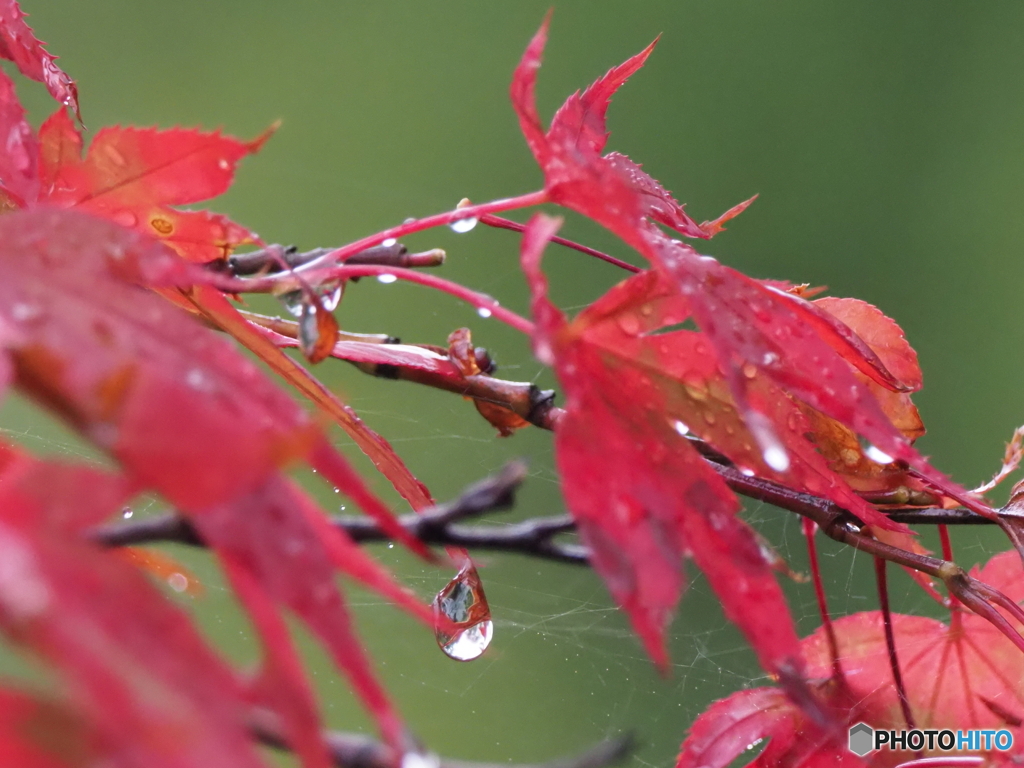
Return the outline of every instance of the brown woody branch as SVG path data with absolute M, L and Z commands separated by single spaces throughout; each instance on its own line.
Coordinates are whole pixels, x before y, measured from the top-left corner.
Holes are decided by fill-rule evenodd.
M 403 515 L 398 519 L 408 531 L 428 544 L 460 546 L 477 550 L 496 550 L 518 553 L 572 564 L 588 564 L 588 550 L 581 545 L 557 540 L 558 535 L 572 532 L 576 526 L 569 515 L 530 520 L 505 526 L 460 524 L 459 521 L 492 511 L 512 508 L 515 491 L 526 475 L 524 462 L 511 462 L 495 475 L 470 486 L 455 500 L 437 505 L 418 514 Z M 206 546 L 198 532 L 185 517 L 172 513 L 150 518 L 113 523 L 94 529 L 91 537 L 100 544 L 112 547 L 168 542 L 197 546 Z M 390 539 L 371 518 L 356 516 L 333 516 L 332 523 L 358 542 L 385 541 Z
M 280 272 L 284 266 L 290 269 L 298 269 L 336 250 L 331 248 L 317 248 L 302 253 L 294 246 L 269 245 L 265 248 L 231 256 L 224 266 L 229 274 L 239 277 Z M 390 245 L 381 245 L 366 249 L 350 257 L 345 263 L 353 265 L 369 264 L 402 268 L 415 268 L 439 266 L 444 263 L 445 255 L 440 249 L 411 254 L 403 244 L 395 243 Z

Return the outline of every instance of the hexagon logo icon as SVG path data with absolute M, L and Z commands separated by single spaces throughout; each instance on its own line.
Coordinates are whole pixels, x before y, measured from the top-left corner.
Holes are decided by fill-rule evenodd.
M 848 744 L 849 750 L 860 757 L 863 757 L 873 751 L 873 729 L 867 724 L 860 722 L 853 726 L 849 730 L 849 739 Z

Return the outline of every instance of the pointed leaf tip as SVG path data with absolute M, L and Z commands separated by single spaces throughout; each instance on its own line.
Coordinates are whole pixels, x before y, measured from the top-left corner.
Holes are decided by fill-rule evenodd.
M 715 219 L 710 221 L 705 221 L 700 224 L 700 230 L 705 233 L 707 238 L 712 237 L 725 229 L 724 224 L 742 213 L 760 196 L 757 194 L 744 201 L 734 206 Z

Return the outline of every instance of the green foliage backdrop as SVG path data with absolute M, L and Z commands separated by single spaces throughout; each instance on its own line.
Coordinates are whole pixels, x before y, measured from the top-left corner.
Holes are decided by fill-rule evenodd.
M 968 5 L 946 1 L 827 3 L 742 0 L 638 2 L 558 1 L 539 93 L 546 114 L 571 93 L 663 32 L 658 51 L 612 105 L 612 148 L 627 152 L 672 189 L 700 221 L 757 192 L 760 200 L 704 250 L 754 275 L 829 285 L 833 293 L 871 300 L 901 323 L 920 355 L 926 384 L 917 401 L 931 433 L 921 444 L 937 465 L 970 486 L 994 471 L 1005 439 L 1024 418 L 1024 331 L 1020 297 L 1024 274 L 1024 5 L 1010 1 Z M 258 230 L 267 240 L 308 247 L 338 244 L 412 216 L 447 209 L 464 196 L 476 201 L 528 191 L 540 185 L 507 100 L 511 70 L 549 2 L 265 1 L 25 0 L 31 23 L 79 84 L 86 124 L 199 125 L 251 137 L 278 118 L 284 125 L 260 156 L 246 161 L 234 189 L 213 207 Z M 445 659 L 419 627 L 386 607 L 355 597 L 367 642 L 410 723 L 433 748 L 460 758 L 541 760 L 627 729 L 640 733 L 639 763 L 667 765 L 690 721 L 711 699 L 756 680 L 759 671 L 699 580 L 682 604 L 672 643 L 676 667 L 670 680 L 656 676 L 593 573 L 509 556 L 486 555 L 484 577 L 498 623 L 494 647 L 482 661 L 461 666 Z M 499 441 L 469 405 L 447 394 L 368 379 L 339 363 L 328 363 L 318 372 L 393 442 L 410 466 L 442 499 L 516 455 L 529 456 L 533 473 L 514 518 L 562 512 L 547 435 L 533 430 Z M 413 286 L 362 281 L 345 298 L 338 318 L 350 330 L 392 333 L 414 342 L 441 343 L 454 327 L 469 325 L 511 378 L 535 379 L 540 373 L 523 339 L 450 299 Z M 493 294 L 515 309 L 526 309 L 514 235 L 477 229 L 470 234 L 428 233 L 408 241 L 411 246 L 447 248 L 446 276 Z M 244 664 L 256 658 L 246 625 L 224 594 L 205 556 L 185 556 L 210 587 L 194 610 L 219 645 Z M 553 250 L 546 263 L 558 302 L 571 309 L 590 301 L 622 274 L 575 253 Z M 825 560 L 837 612 L 875 608 L 867 564 L 827 546 Z M 37 451 L 82 451 L 72 439 L 23 403 L 8 402 L 0 423 Z M 366 719 L 328 665 L 311 650 L 328 721 L 338 728 L 366 727 Z M 803 563 L 796 525 L 781 512 L 754 505 L 749 514 L 800 568 Z M 426 599 L 448 577 L 383 548 L 379 551 Z M 955 541 L 964 566 L 1003 543 L 988 533 L 959 533 Z M 568 234 L 621 255 L 624 250 L 592 226 L 570 220 Z M 808 587 L 793 586 L 794 610 L 807 632 L 817 624 Z M 42 89 L 24 84 L 21 91 L 37 123 L 51 107 Z M 924 599 L 898 581 L 897 606 L 921 610 Z

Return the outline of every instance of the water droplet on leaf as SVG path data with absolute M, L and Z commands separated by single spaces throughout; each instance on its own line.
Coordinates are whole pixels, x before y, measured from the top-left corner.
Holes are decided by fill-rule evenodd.
M 439 768 L 440 762 L 439 758 L 435 755 L 431 753 L 423 753 L 411 751 L 404 754 L 401 761 L 400 768 Z
M 758 411 L 750 411 L 744 416 L 747 426 L 762 452 L 762 457 L 768 467 L 777 472 L 786 472 L 790 466 L 790 459 L 788 453 L 776 434 L 768 417 Z
M 452 231 L 459 234 L 466 233 L 474 229 L 478 222 L 477 217 L 470 217 L 453 221 L 448 225 Z
M 122 511 L 122 517 L 127 520 L 133 516 L 133 510 L 129 507 L 124 507 Z
M 468 661 L 478 658 L 489 645 L 493 636 L 493 625 L 489 608 L 478 573 L 474 565 L 467 561 L 452 580 L 438 593 L 433 602 L 435 621 L 435 636 L 442 651 L 451 658 L 461 661 Z
M 630 336 L 634 336 L 638 334 L 641 328 L 639 320 L 633 314 L 625 314 L 619 318 L 619 326 L 624 333 Z
M 130 211 L 125 211 L 116 212 L 113 217 L 115 222 L 124 227 L 133 227 L 137 224 L 138 220 L 136 215 Z
M 278 298 L 289 313 L 296 317 L 301 317 L 303 313 L 303 307 L 304 299 L 302 291 L 292 291 L 287 293 L 281 294 Z
M 396 282 L 398 278 L 394 274 L 386 273 L 377 276 L 377 281 L 384 284 L 388 284 Z
M 168 585 L 175 591 L 180 593 L 185 591 L 188 589 L 189 583 L 188 579 L 183 573 L 173 573 L 167 578 Z
M 865 451 L 865 455 L 871 460 L 879 464 L 888 464 L 893 462 L 894 458 L 877 447 L 869 444 Z
M 341 299 L 343 291 L 343 283 L 339 280 L 331 280 L 320 285 L 317 292 L 320 297 L 323 308 L 328 312 L 333 312 L 337 307 Z

